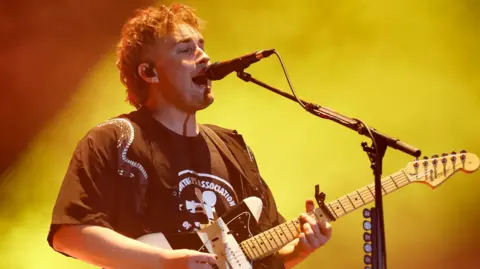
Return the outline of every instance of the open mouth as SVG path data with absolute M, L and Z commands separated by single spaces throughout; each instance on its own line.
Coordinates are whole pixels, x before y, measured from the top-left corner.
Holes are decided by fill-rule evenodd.
M 204 87 L 208 86 L 209 82 L 207 78 L 203 74 L 199 74 L 201 75 L 198 75 L 192 78 L 193 83 L 194 83 L 200 86 L 206 86 Z

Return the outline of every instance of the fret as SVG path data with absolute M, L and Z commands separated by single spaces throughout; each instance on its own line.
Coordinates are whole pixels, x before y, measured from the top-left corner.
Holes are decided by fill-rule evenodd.
M 321 220 L 317 215 L 315 212 L 316 211 L 311 211 L 313 212 L 308 213 L 309 216 L 313 218 L 317 221 L 321 221 Z M 301 225 L 300 222 L 297 222 L 297 227 L 300 227 L 301 229 Z
M 296 234 L 293 234 L 297 232 L 297 228 L 294 228 L 293 232 L 294 231 L 293 233 L 292 230 L 290 226 L 292 223 L 292 221 L 288 221 L 287 223 L 286 221 L 286 226 L 288 230 L 292 235 L 293 238 L 297 237 L 296 236 Z
M 257 245 L 259 248 L 263 253 L 261 253 L 261 255 L 265 253 L 266 251 L 262 248 L 263 244 L 262 244 L 258 241 L 258 237 L 257 236 L 253 236 L 251 239 L 255 241 L 257 244 Z
M 407 179 L 409 184 L 410 183 L 412 182 L 404 170 L 401 170 L 401 171 L 406 179 Z
M 254 256 L 252 251 L 248 245 L 248 244 L 243 243 L 245 242 L 245 241 L 241 243 L 240 242 L 240 246 L 243 252 L 251 259 L 255 258 L 254 257 Z
M 259 257 L 255 255 L 255 253 L 249 245 L 247 243 L 248 250 L 251 254 L 251 258 L 254 259 L 255 257 Z
M 344 216 L 342 215 L 346 215 L 345 214 L 338 200 L 333 200 L 332 203 L 333 208 L 337 211 L 335 211 L 339 217 Z M 337 203 L 336 205 L 334 204 Z M 340 212 L 337 212 L 338 211 Z
M 256 248 L 254 244 L 251 239 L 249 239 L 245 240 L 250 247 L 250 248 L 254 254 L 256 252 L 258 254 L 255 254 L 256 255 L 252 257 L 254 258 L 259 257 L 261 256 L 259 251 Z M 251 244 L 251 245 L 249 244 L 250 242 Z
M 349 199 L 344 196 L 341 196 L 343 197 L 339 197 L 341 198 L 339 199 L 346 211 L 345 213 L 348 213 L 354 210 L 355 210 L 355 206 L 349 201 Z
M 369 190 L 372 195 L 373 198 L 375 198 L 375 195 L 371 190 L 368 184 L 367 186 L 366 186 L 368 190 Z
M 277 227 L 274 227 L 273 229 L 274 231 L 277 235 L 282 245 L 283 244 L 284 244 L 283 240 L 282 239 L 278 233 L 277 231 Z M 287 239 L 285 243 L 289 242 L 288 241 L 288 239 Z
M 337 218 L 339 217 L 336 213 L 334 209 L 330 203 L 329 204 L 328 202 L 327 207 L 330 207 L 331 213 L 332 213 L 336 216 L 334 217 Z
M 285 226 L 285 224 L 281 224 L 280 226 L 279 224 L 280 229 L 283 231 L 283 235 L 284 233 L 288 241 L 289 242 L 295 238 L 291 232 L 287 227 L 287 229 L 292 236 L 292 239 L 289 239 L 287 235 L 288 234 L 284 232 L 283 226 Z
M 299 224 L 300 224 L 298 220 L 295 220 L 291 221 L 291 222 L 297 232 L 297 235 L 301 233 L 301 230 L 299 228 Z
M 383 183 L 385 182 L 381 182 L 380 187 L 381 185 L 381 189 L 386 193 L 384 194 L 388 194 L 389 193 L 385 190 L 384 185 Z
M 346 196 L 352 205 L 354 209 L 356 209 L 355 205 L 351 199 L 348 194 Z
M 405 183 L 402 183 L 402 187 L 408 185 L 410 182 L 411 184 L 411 182 L 408 177 L 404 174 L 402 173 L 398 173 L 399 179 L 402 180 L 400 181 Z
M 397 189 L 399 188 L 399 187 L 391 175 L 390 174 L 390 178 L 391 180 L 394 184 Z
M 283 235 L 286 241 L 286 242 L 290 242 L 290 240 L 287 235 L 284 231 L 283 227 L 282 229 L 283 224 L 279 225 L 278 227 L 281 233 L 281 235 Z
M 345 199 L 345 197 L 341 197 L 338 199 L 337 200 L 339 203 L 344 212 L 343 216 L 344 215 L 347 214 L 349 211 L 350 213 L 348 201 L 345 202 L 347 203 L 344 203 Z
M 359 191 L 356 191 L 356 192 L 359 196 L 365 206 L 366 203 L 361 194 Z
M 397 184 L 393 181 L 391 177 L 388 177 L 386 180 L 389 184 L 389 193 L 398 189 Z M 391 185 L 390 183 L 391 181 L 392 183 Z
M 261 233 L 258 235 L 260 239 L 261 240 L 263 245 L 264 245 L 268 250 L 267 245 L 265 242 L 265 240 L 268 244 L 269 246 L 270 244 L 270 250 L 274 249 L 274 248 L 269 239 L 267 238 L 266 233 Z M 264 238 L 263 239 L 261 238 L 262 236 L 262 234 Z
M 270 241 L 273 241 L 275 243 L 276 247 L 276 248 L 281 247 L 281 245 L 277 243 L 275 239 L 274 234 L 272 234 L 272 229 L 270 229 L 266 231 L 270 236 Z
M 341 200 L 337 199 L 337 201 L 340 205 L 344 212 L 347 213 L 346 209 L 345 208 L 341 202 Z
M 353 197 L 356 204 L 356 208 L 361 207 L 365 205 L 365 203 L 363 199 L 360 194 L 356 191 L 357 192 L 350 193 L 351 197 Z

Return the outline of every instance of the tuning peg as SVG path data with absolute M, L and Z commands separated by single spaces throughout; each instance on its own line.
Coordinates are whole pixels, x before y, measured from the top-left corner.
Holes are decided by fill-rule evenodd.
M 365 242 L 370 242 L 372 241 L 372 237 L 371 233 L 367 232 L 365 232 L 363 236 Z
M 365 220 L 363 224 L 363 226 L 364 230 L 365 230 L 367 231 L 372 229 L 372 223 L 366 220 Z
M 369 255 L 364 255 L 364 263 L 368 265 L 371 264 L 372 264 L 372 257 Z M 371 268 L 369 267 L 364 267 L 367 268 Z
M 371 213 L 370 209 L 366 208 L 363 210 L 363 215 L 365 218 L 369 218 L 371 217 Z
M 368 243 L 365 243 L 364 246 L 364 252 L 367 253 L 371 253 L 373 249 L 372 250 L 372 245 Z
M 446 156 L 448 156 L 448 154 L 446 153 L 442 153 L 442 159 L 441 160 L 442 164 L 446 164 L 447 161 Z
M 461 150 L 460 153 L 462 154 L 466 154 L 468 152 L 465 150 Z
M 439 158 L 439 155 L 435 154 L 434 156 L 433 154 L 431 158 L 434 159 Z
M 427 167 L 428 165 L 428 161 L 426 160 L 430 159 L 426 156 L 423 157 L 424 162 L 423 160 L 423 166 Z
M 456 155 L 457 154 L 454 150 L 453 152 L 452 150 L 451 155 Z

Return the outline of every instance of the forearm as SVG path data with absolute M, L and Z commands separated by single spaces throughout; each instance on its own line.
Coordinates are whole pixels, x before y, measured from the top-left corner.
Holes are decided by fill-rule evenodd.
M 302 255 L 295 251 L 295 246 L 299 243 L 299 239 L 295 239 L 295 240 L 291 242 L 278 251 L 278 255 L 284 262 L 284 264 L 286 269 L 290 269 L 297 265 L 307 257 L 309 255 Z
M 124 236 L 114 231 L 107 228 L 96 226 L 89 226 L 74 225 L 70 226 L 63 226 L 55 234 L 53 243 L 55 249 L 76 258 L 96 266 L 112 269 L 129 269 L 133 268 L 140 269 L 160 268 L 162 250 Z

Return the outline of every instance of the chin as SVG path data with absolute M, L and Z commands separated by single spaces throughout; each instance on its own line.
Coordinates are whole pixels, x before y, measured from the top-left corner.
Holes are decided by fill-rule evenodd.
M 204 97 L 203 102 L 199 102 L 196 110 L 201 110 L 205 109 L 211 105 L 214 101 L 214 98 L 213 93 L 209 93 L 205 96 Z

